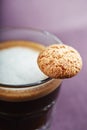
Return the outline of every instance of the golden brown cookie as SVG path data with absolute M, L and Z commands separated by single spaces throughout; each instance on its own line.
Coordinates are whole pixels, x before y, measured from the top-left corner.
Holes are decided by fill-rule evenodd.
M 82 60 L 80 54 L 73 48 L 64 44 L 54 44 L 48 47 L 39 54 L 37 62 L 39 67 L 43 73 L 52 78 L 60 78 L 64 79 L 65 78 L 69 78 L 74 76 L 81 70 L 82 66 Z

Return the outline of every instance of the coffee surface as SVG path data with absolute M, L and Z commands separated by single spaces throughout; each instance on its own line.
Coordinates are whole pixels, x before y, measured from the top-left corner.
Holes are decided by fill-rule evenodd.
M 16 102 L 21 101 L 33 100 L 47 95 L 53 91 L 58 87 L 59 87 L 62 81 L 63 80 L 57 79 L 50 79 L 48 82 L 48 80 L 41 84 L 40 84 L 42 79 L 43 80 L 47 78 L 47 76 L 42 73 L 38 67 L 37 63 L 37 59 L 39 52 L 46 48 L 42 45 L 37 43 L 35 43 L 28 41 L 6 41 L 2 43 L 0 43 L 0 100 Z M 36 82 L 39 84 L 33 86 L 31 85 L 30 84 Z M 28 84 L 27 86 L 25 88 L 25 84 Z M 5 86 L 2 85 L 4 84 Z M 19 86 L 20 84 L 20 88 Z M 22 84 L 22 88 L 21 86 Z M 7 85 L 9 86 L 6 86 Z M 15 85 L 17 86 L 14 86 Z
M 46 78 L 48 77 L 46 76 L 42 73 L 38 67 L 37 63 L 37 59 L 39 52 L 40 54 L 41 45 L 39 46 L 40 45 L 35 43 L 29 42 L 28 43 L 29 44 L 31 44 L 31 46 L 27 46 L 27 44 L 26 46 L 27 42 L 26 40 L 24 44 L 21 45 L 21 43 L 23 43 L 23 41 L 18 41 L 20 42 L 14 41 L 10 41 L 6 43 L 3 43 L 3 49 L 0 50 L 0 83 L 7 84 L 15 85 L 24 84 L 28 84 L 32 83 L 37 82 Z M 18 43 L 17 45 L 13 45 L 14 43 Z M 7 45 L 8 43 L 8 47 Z M 18 45 L 19 43 L 19 47 Z M 42 47 L 43 49 L 43 46 Z

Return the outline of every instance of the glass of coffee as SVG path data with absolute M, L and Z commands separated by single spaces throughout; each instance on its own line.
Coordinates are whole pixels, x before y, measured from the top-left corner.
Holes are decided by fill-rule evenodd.
M 60 87 L 62 80 L 58 79 L 52 79 L 43 74 L 39 69 L 37 63 L 37 58 L 39 53 L 47 46 L 51 44 L 57 43 L 61 43 L 61 41 L 56 37 L 48 32 L 36 29 L 10 28 L 3 28 L 5 29 L 0 29 L 1 34 L 0 41 L 0 130 L 46 130 L 50 129 L 53 113 L 53 109 L 55 105 L 59 93 Z

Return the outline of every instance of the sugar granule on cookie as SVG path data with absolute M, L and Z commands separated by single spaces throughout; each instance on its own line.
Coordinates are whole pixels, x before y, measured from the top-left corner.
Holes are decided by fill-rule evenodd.
M 80 55 L 77 50 L 74 49 L 74 48 L 64 44 L 54 44 L 48 47 L 39 54 L 37 61 L 39 67 L 42 72 L 46 75 L 52 78 L 58 78 L 62 79 L 66 78 L 70 78 L 76 75 L 77 75 L 77 73 L 81 70 L 82 66 L 82 59 Z

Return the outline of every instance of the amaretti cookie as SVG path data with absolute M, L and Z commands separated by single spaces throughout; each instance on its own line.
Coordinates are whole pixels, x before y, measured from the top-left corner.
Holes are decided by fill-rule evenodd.
M 54 44 L 50 46 L 49 46 L 40 53 L 37 60 L 38 65 L 42 72 L 46 75 L 52 78 L 58 78 L 62 79 L 66 78 L 70 78 L 74 76 L 81 70 L 82 66 L 82 59 L 80 55 L 77 50 L 74 49 L 74 48 L 64 44 Z

